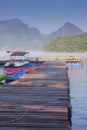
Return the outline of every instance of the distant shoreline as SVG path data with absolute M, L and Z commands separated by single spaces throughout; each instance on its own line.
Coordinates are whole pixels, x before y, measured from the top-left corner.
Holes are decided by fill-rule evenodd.
M 44 52 L 40 51 L 38 52 L 30 51 L 26 51 L 29 52 L 29 56 L 32 57 L 41 57 L 52 58 L 56 59 L 57 58 L 62 58 L 70 56 L 77 56 L 83 58 L 87 58 L 87 52 L 82 52 L 84 53 L 80 52 L 75 53 L 77 52 L 73 53 L 75 52 L 70 53 L 66 52 L 58 52 L 60 53 L 54 52 Z M 0 60 L 5 60 L 10 58 L 10 55 L 6 52 L 8 51 L 0 51 Z
M 58 52 L 30 52 L 30 56 L 42 57 L 53 58 L 63 58 L 69 56 L 76 56 L 84 58 L 87 58 L 87 52 L 82 53 L 80 52 L 75 53 L 77 52 L 73 53 L 75 52 L 72 53 L 62 52 L 56 53 Z

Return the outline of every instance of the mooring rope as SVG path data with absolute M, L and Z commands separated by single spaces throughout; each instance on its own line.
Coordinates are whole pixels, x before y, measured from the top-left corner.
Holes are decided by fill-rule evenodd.
M 2 123 L 0 123 L 0 127 L 3 126 L 9 125 L 10 124 L 20 120 L 24 118 L 27 114 L 29 110 L 26 108 L 24 113 L 15 119 L 13 119 L 9 121 L 2 121 Z

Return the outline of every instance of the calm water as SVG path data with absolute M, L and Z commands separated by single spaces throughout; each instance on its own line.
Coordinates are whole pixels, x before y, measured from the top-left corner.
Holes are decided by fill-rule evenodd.
M 71 97 L 72 111 L 73 111 L 72 114 L 72 130 L 87 130 L 87 58 L 84 62 L 83 67 L 82 69 L 73 70 L 69 70 L 68 72 L 70 81 L 70 88 L 71 92 L 70 93 Z
M 84 61 L 83 68 L 81 69 L 76 69 L 70 70 L 68 71 L 70 83 L 70 94 L 71 98 L 72 112 L 73 110 L 72 115 L 72 130 L 87 130 L 87 58 L 86 60 L 87 54 L 83 54 L 77 53 L 78 54 L 74 54 L 72 55 L 75 56 L 79 56 L 85 59 Z M 69 56 L 73 54 L 67 54 L 65 53 L 64 55 L 63 53 L 59 54 L 55 54 L 51 53 L 52 54 L 45 54 L 44 52 L 43 56 L 47 56 L 51 57 L 53 56 L 58 57 Z M 3 71 L 1 67 L 0 69 L 0 73 L 3 73 Z M 34 56 L 41 56 L 39 52 L 39 55 L 38 53 Z M 31 54 L 31 56 L 33 55 L 35 54 Z

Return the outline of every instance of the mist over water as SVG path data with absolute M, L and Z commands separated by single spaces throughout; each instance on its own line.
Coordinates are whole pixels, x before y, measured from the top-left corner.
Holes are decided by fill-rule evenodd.
M 75 53 L 69 53 L 63 52 L 59 53 L 55 52 L 51 52 L 37 51 L 23 50 L 21 51 L 29 52 L 29 56 L 32 57 L 41 57 L 54 58 L 54 59 L 57 58 L 61 59 L 69 56 L 75 56 L 83 58 L 83 59 L 87 57 L 87 53 L 79 53 L 81 52 Z M 9 59 L 10 58 L 10 54 L 6 52 L 9 50 L 0 50 L 0 60 Z M 18 50 L 20 50 L 19 48 Z
M 37 52 L 33 51 L 30 51 L 29 50 L 30 54 L 29 53 L 30 57 L 46 57 L 48 59 L 63 59 L 70 56 L 75 56 L 80 57 L 84 60 L 87 56 L 87 53 L 66 53 L 60 52 L 62 53 L 52 52 L 45 52 L 41 51 Z

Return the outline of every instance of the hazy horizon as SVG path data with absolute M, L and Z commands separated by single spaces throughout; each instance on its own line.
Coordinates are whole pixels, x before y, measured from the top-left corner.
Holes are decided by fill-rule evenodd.
M 37 52 L 39 51 L 34 51 L 26 50 L 26 52 L 29 52 L 29 57 L 38 57 L 47 58 L 48 60 L 51 59 L 60 59 L 71 56 L 75 56 L 80 57 L 84 59 L 86 59 L 87 57 L 87 52 L 82 52 L 84 53 L 80 52 L 49 52 L 41 51 Z M 5 60 L 10 59 L 10 54 L 6 52 L 8 51 L 4 49 L 5 50 L 1 50 L 1 52 L 0 59 L 3 60 L 4 59 Z
M 87 32 L 87 25 L 86 21 L 87 21 L 86 15 L 87 9 L 87 0 L 0 0 L 0 21 L 2 20 L 6 20 L 10 19 L 17 18 L 21 20 L 25 23 L 30 27 L 35 27 L 39 29 L 40 31 L 41 32 L 47 34 L 52 32 L 56 30 L 60 27 L 66 22 L 70 22 L 79 27 L 84 31 Z

